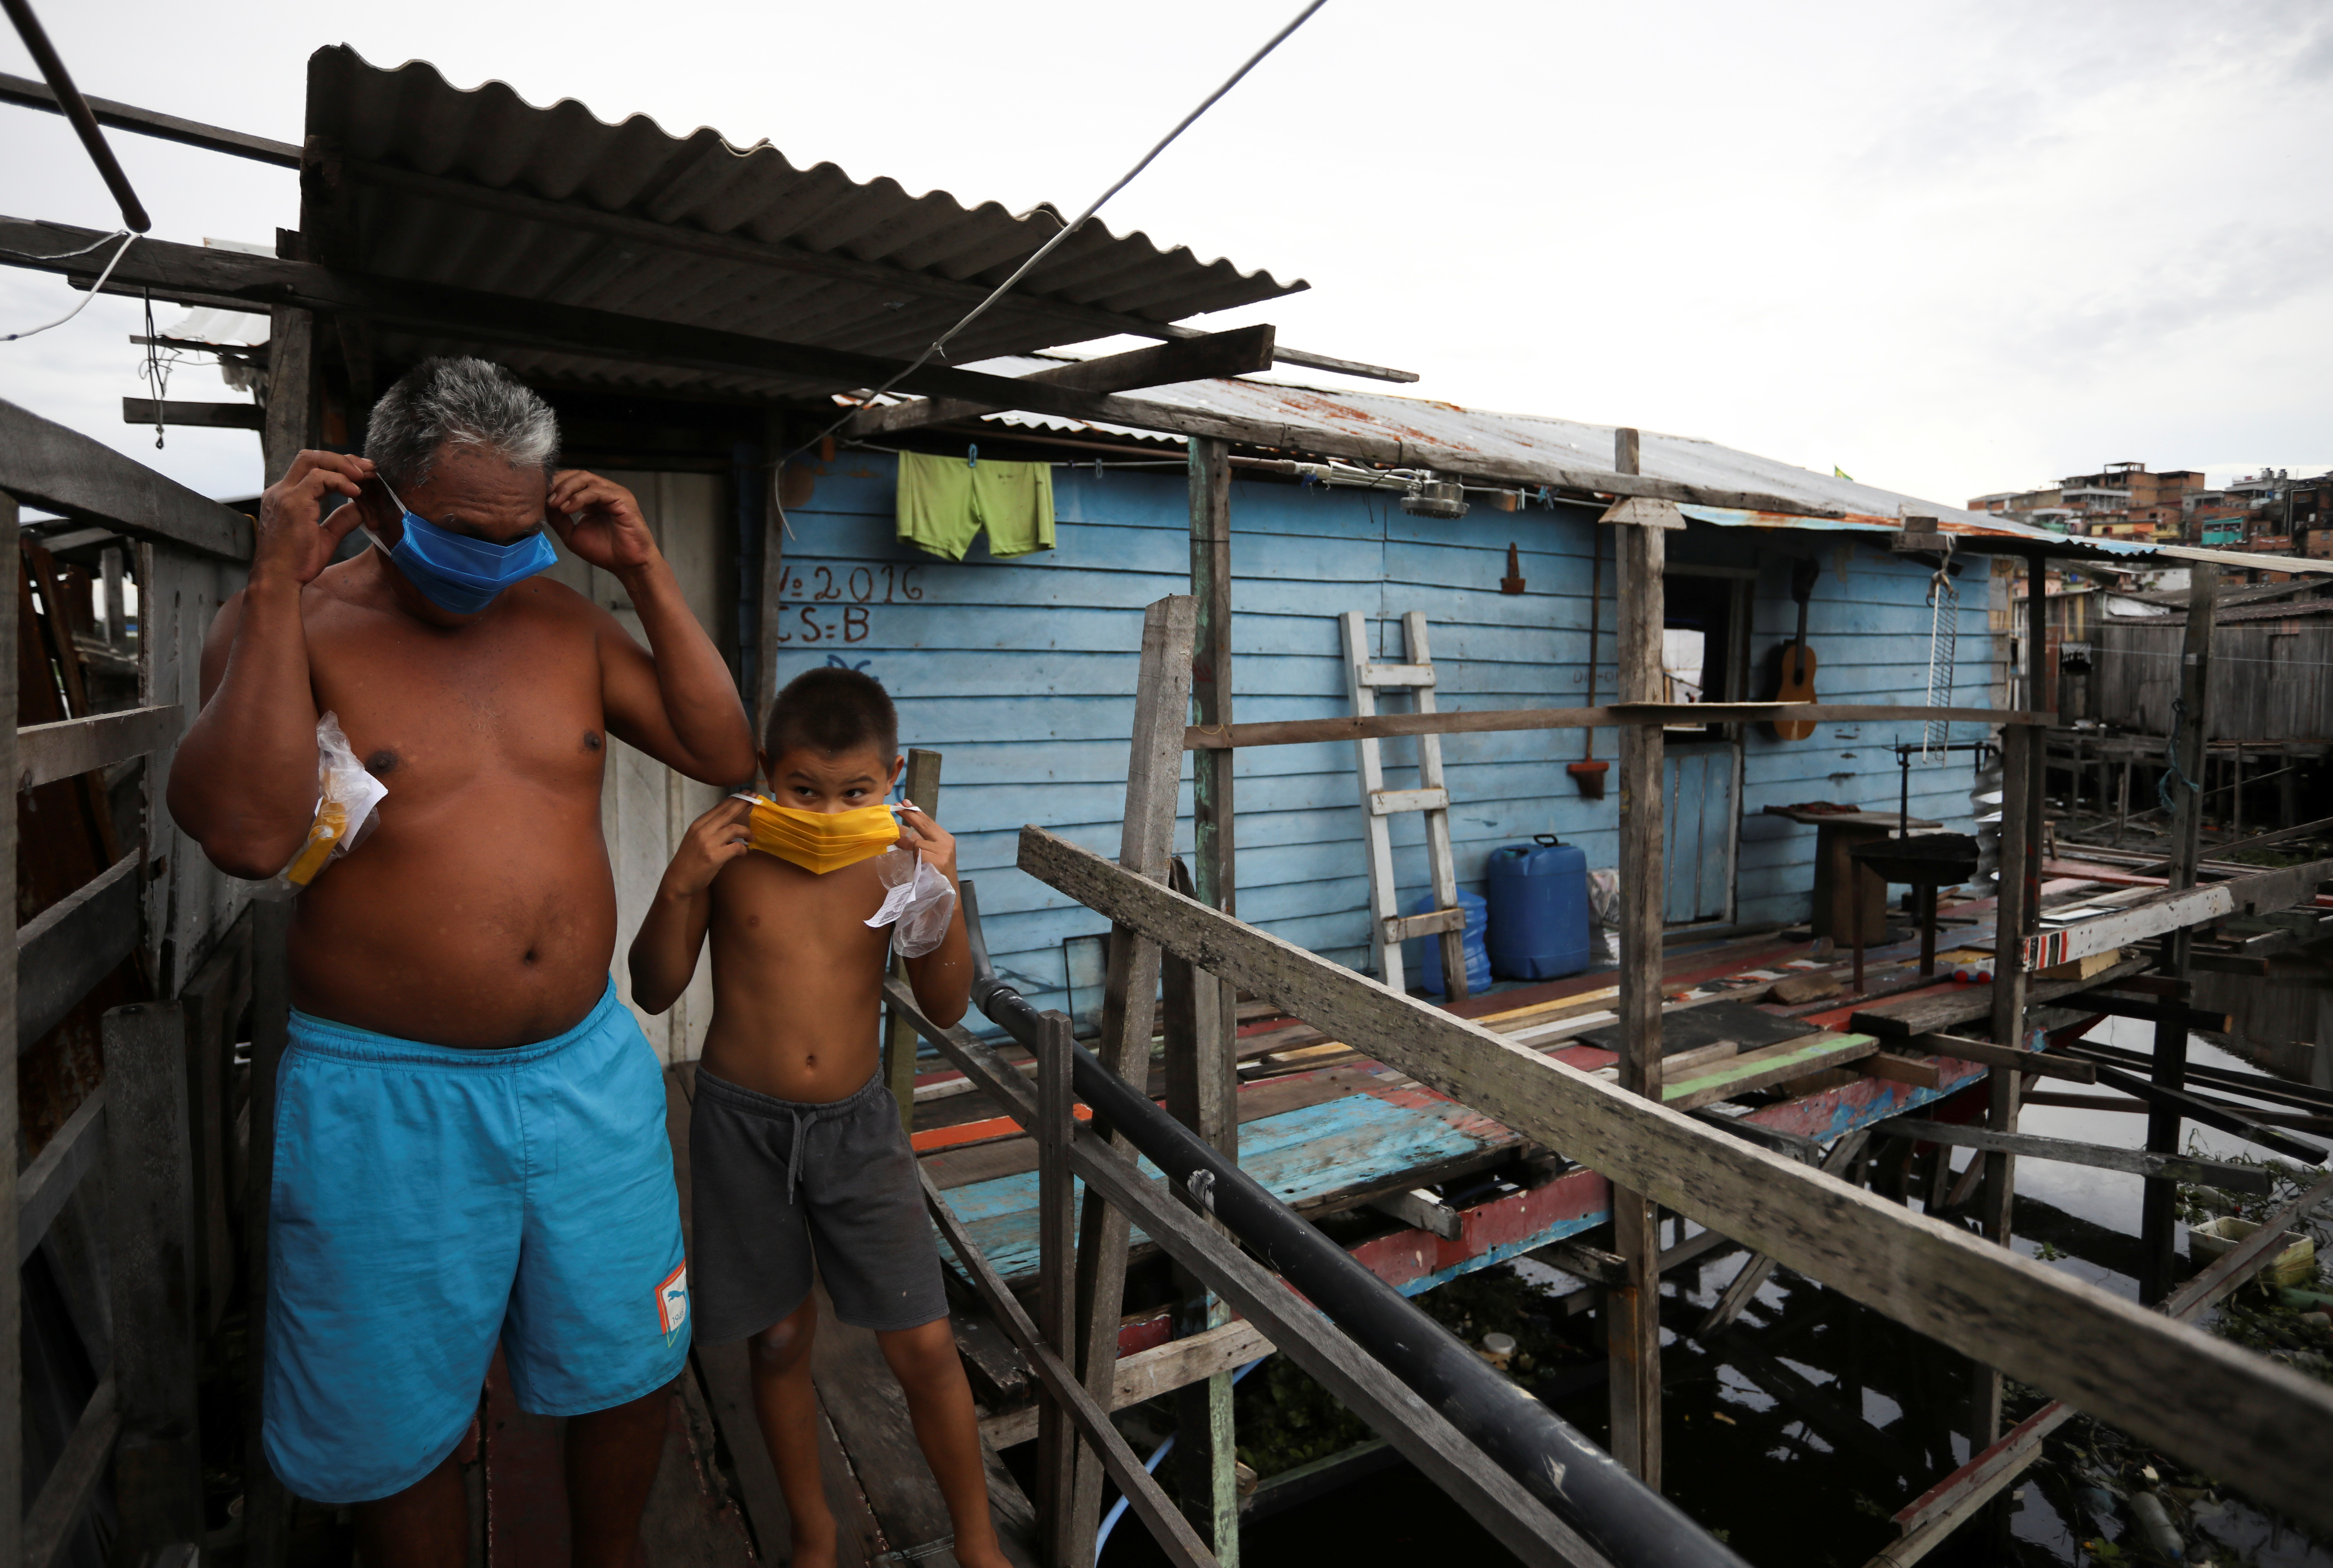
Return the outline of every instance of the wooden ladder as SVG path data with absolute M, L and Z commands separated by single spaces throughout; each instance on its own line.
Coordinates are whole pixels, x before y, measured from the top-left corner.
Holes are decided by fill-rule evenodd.
M 1439 934 L 1447 996 L 1454 1001 L 1468 996 L 1463 912 L 1459 904 L 1438 734 L 1418 735 L 1420 779 L 1417 789 L 1386 789 L 1379 739 L 1356 741 L 1370 885 L 1370 950 L 1380 980 L 1397 992 L 1407 990 L 1401 942 L 1409 937 Z M 1378 689 L 1410 690 L 1419 713 L 1435 712 L 1435 673 L 1431 661 L 1426 617 L 1415 610 L 1403 616 L 1407 664 L 1378 664 L 1370 655 L 1368 621 L 1359 611 L 1341 616 L 1349 692 L 1356 717 L 1375 716 Z M 1435 910 L 1407 918 L 1399 913 L 1387 817 L 1407 811 L 1425 814 L 1429 868 Z

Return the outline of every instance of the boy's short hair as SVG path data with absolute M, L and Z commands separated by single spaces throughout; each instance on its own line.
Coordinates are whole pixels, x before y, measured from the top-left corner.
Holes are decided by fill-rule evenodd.
M 831 757 L 863 745 L 875 744 L 887 761 L 897 755 L 898 719 L 895 707 L 881 684 L 863 672 L 830 666 L 810 669 L 789 682 L 774 699 L 765 725 L 764 746 L 772 763 L 792 748 L 807 747 Z

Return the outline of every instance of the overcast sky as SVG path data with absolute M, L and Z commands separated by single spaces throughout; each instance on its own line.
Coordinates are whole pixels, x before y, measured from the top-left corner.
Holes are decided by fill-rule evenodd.
M 1334 1 L 1103 213 L 1108 225 L 1313 284 L 1310 292 L 1204 322 L 1275 321 L 1283 344 L 1419 370 L 1424 397 L 1689 435 L 1948 503 L 2131 460 L 2230 476 L 2264 464 L 2315 473 L 2332 465 L 2333 8 L 2319 1 L 1624 5 Z M 499 78 L 538 104 L 572 96 L 609 120 L 645 112 L 676 133 L 711 124 L 741 146 L 766 138 L 793 159 L 1021 208 L 1043 199 L 1077 211 L 1295 8 L 1294 1 L 839 5 L 400 1 L 397 5 L 37 0 L 85 91 L 297 141 L 309 52 L 343 41 L 379 65 L 427 58 L 459 87 Z M 120 397 L 139 394 L 136 304 L 102 299 L 61 330 L 0 347 L 0 396 L 100 436 L 213 494 L 247 493 L 258 480 L 255 435 L 172 429 L 166 450 L 120 421 Z M 298 220 L 293 173 L 115 132 L 113 141 L 165 239 L 261 241 Z M 118 216 L 60 118 L 0 106 L 0 212 L 111 228 Z M 0 267 L 0 333 L 46 320 L 78 299 L 53 276 Z M 208 367 L 180 369 L 171 397 L 229 397 Z M 0 71 L 36 74 L 12 35 L 0 34 Z

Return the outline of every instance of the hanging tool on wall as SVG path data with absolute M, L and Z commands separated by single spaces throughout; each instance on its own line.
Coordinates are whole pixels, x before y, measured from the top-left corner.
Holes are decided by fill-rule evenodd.
M 1588 663 L 1587 705 L 1593 708 L 1595 702 L 1600 628 L 1600 574 L 1602 530 L 1592 531 L 1591 615 Z M 1584 731 L 1583 760 L 1568 765 L 1567 769 L 1584 799 L 1602 799 L 1609 763 L 1594 759 L 1594 728 Z

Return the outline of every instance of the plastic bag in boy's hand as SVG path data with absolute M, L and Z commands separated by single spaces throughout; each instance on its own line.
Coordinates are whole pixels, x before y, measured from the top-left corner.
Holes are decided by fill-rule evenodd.
M 282 875 L 294 887 L 305 886 L 327 864 L 353 849 L 370 831 L 376 819 L 373 812 L 388 789 L 360 763 L 331 711 L 322 715 L 317 726 L 320 797 L 307 841 Z
M 946 934 L 955 910 L 956 893 L 949 879 L 917 852 L 894 848 L 875 858 L 875 870 L 888 890 L 882 905 L 865 923 L 871 928 L 894 924 L 894 948 L 902 958 L 920 958 L 936 948 Z

